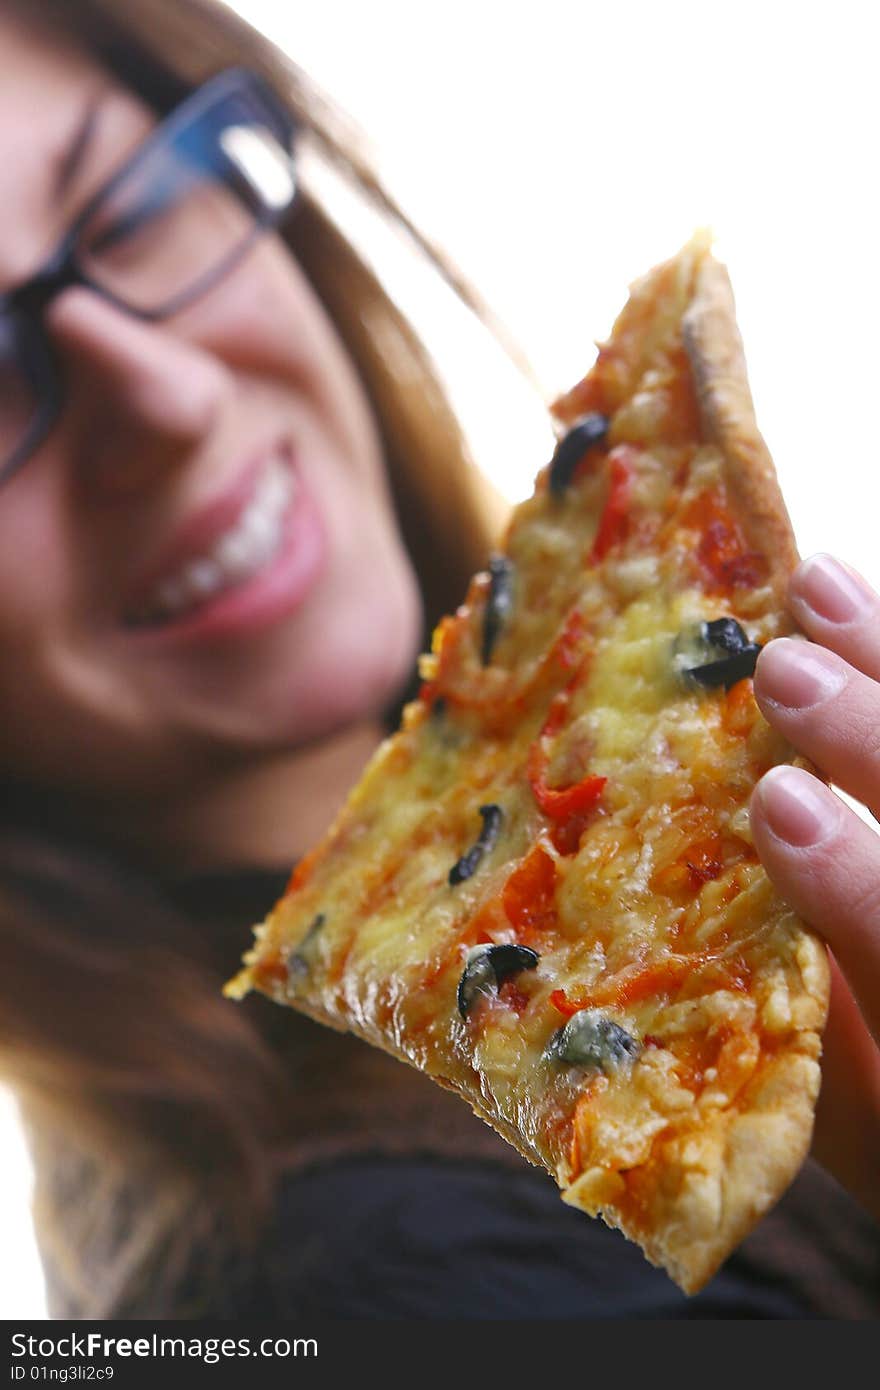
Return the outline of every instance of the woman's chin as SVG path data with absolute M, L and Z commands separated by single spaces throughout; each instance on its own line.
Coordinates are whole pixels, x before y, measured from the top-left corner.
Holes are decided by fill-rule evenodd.
M 292 751 L 343 732 L 349 726 L 380 721 L 413 678 L 423 635 L 423 614 L 417 587 L 406 573 L 381 603 L 371 602 L 369 593 L 362 593 L 361 602 L 324 614 L 320 634 L 314 632 L 287 652 L 278 653 L 236 691 L 227 686 L 223 705 L 215 708 L 219 741 L 243 753 Z
M 375 623 L 345 621 L 314 655 L 308 675 L 308 686 L 301 685 L 290 706 L 292 736 L 300 740 L 306 727 L 311 726 L 313 738 L 327 736 L 351 724 L 380 720 L 394 700 L 399 699 L 414 675 L 422 638 L 422 610 L 417 596 L 410 602 L 400 602 L 405 596 L 398 591 L 396 604 Z

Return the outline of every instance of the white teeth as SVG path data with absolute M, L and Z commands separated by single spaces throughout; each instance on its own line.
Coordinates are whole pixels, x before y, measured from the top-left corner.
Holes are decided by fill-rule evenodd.
M 235 525 L 206 554 L 188 562 L 178 573 L 163 581 L 144 609 L 152 622 L 179 613 L 257 573 L 276 553 L 282 540 L 285 515 L 296 493 L 296 479 L 277 461 L 268 468 L 253 498 Z
M 249 547 L 247 539 L 236 533 L 223 538 L 216 548 L 215 553 L 218 562 L 222 569 L 230 573 L 237 573 L 246 567 L 249 553 Z
M 267 543 L 271 541 L 277 530 L 277 518 L 262 511 L 256 512 L 250 512 L 245 518 L 243 525 L 248 540 L 258 549 Z
M 190 565 L 185 572 L 184 579 L 185 584 L 191 593 L 198 596 L 205 596 L 217 590 L 222 579 L 222 572 L 220 566 L 211 560 L 199 560 Z

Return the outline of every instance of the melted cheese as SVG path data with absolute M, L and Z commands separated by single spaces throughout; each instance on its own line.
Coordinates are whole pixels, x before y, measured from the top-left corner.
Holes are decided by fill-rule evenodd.
M 763 720 L 747 688 L 696 690 L 673 660 L 676 636 L 689 625 L 723 615 L 743 618 L 732 595 L 714 593 L 681 558 L 695 543 L 681 519 L 692 500 L 720 482 L 718 451 L 696 445 L 685 485 L 674 492 L 661 450 L 642 450 L 640 468 L 652 509 L 672 511 L 663 546 L 646 554 L 622 544 L 600 566 L 584 567 L 597 525 L 583 525 L 583 496 L 555 499 L 540 491 L 517 517 L 508 546 L 516 556 L 520 608 L 499 643 L 494 697 L 481 704 L 479 648 L 487 587 L 477 584 L 431 668 L 446 707 L 423 703 L 411 708 L 404 732 L 382 748 L 353 797 L 341 827 L 303 887 L 279 907 L 255 966 L 270 949 L 281 962 L 319 911 L 325 915 L 310 973 L 279 974 L 272 992 L 340 1019 L 448 1079 L 520 1133 L 565 1182 L 592 1159 L 629 1165 L 636 1131 L 644 1143 L 683 1105 L 720 1104 L 721 1084 L 704 1082 L 727 1030 L 749 1031 L 757 1010 L 772 1032 L 785 1028 L 788 966 L 775 966 L 755 1003 L 741 993 L 758 969 L 762 947 L 749 941 L 754 924 L 782 920 L 747 834 L 747 800 L 759 772 L 788 753 Z M 579 1102 L 594 1078 L 546 1059 L 547 1044 L 567 1018 L 554 1002 L 561 994 L 570 1006 L 599 1006 L 641 1044 L 641 1056 L 623 1075 L 605 1077 L 600 1108 L 607 1117 L 572 1147 Z M 529 779 L 529 751 L 542 731 L 551 700 L 570 685 L 564 723 L 549 739 L 546 784 L 570 786 L 593 774 L 608 780 L 574 842 L 559 849 Z M 460 1017 L 455 994 L 470 946 L 519 940 L 539 952 L 540 964 Z M 538 841 L 555 865 L 552 922 L 528 929 L 505 911 L 504 887 Z M 448 871 L 479 837 L 481 804 L 501 806 L 503 829 L 470 878 L 451 886 Z M 583 620 L 574 655 L 547 668 L 546 657 L 574 609 Z M 699 1066 L 679 1042 L 701 1039 Z M 654 982 L 643 998 L 634 980 L 647 972 Z M 626 1115 L 632 1131 L 625 1146 L 615 1139 Z M 588 479 L 594 510 L 601 490 Z M 748 962 L 739 961 L 742 929 Z M 446 642 L 456 657 L 444 668 Z

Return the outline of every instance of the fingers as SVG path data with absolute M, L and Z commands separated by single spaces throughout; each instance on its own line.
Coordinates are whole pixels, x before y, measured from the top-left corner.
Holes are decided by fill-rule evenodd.
M 880 1189 L 876 1180 L 880 1167 L 880 1056 L 833 957 L 831 957 L 831 995 L 828 1021 L 823 1040 L 822 1067 L 822 1085 L 817 1108 L 812 1150 L 814 1156 L 880 1220 Z
M 760 781 L 751 800 L 751 826 L 756 848 L 778 892 L 794 910 L 822 934 L 840 963 L 874 1038 L 880 1040 L 880 838 L 819 780 L 803 770 L 784 765 L 772 769 Z
M 818 554 L 803 562 L 792 577 L 789 593 L 789 601 L 794 616 L 807 635 L 832 650 L 866 675 L 880 682 L 880 598 L 856 572 L 827 554 Z
M 755 699 L 768 721 L 839 786 L 872 808 L 880 807 L 880 685 L 837 655 L 813 643 L 784 638 L 771 642 L 761 653 L 755 670 L 754 687 Z
M 815 777 L 800 769 L 781 765 L 764 776 L 752 796 L 751 821 L 755 844 L 774 885 L 800 916 L 819 931 L 832 949 L 832 992 L 823 1063 L 823 1087 L 818 1109 L 814 1149 L 821 1161 L 877 1215 L 876 1166 L 880 1159 L 880 1054 L 870 1036 L 880 1043 L 880 837 Z M 860 576 L 828 555 L 816 555 L 801 565 L 792 578 L 789 597 L 792 611 L 810 641 L 784 639 L 769 643 L 758 659 L 754 681 L 755 698 L 769 722 L 838 785 L 876 811 L 880 808 L 880 599 Z

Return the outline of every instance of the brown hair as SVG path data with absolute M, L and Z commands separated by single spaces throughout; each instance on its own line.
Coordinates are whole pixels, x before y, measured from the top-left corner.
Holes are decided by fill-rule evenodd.
M 215 1271 L 257 1231 L 270 1206 L 275 1175 L 273 1157 L 290 1111 L 290 1084 L 253 1013 L 222 1001 L 218 986 L 237 958 L 233 949 L 218 963 L 208 944 L 145 882 L 91 848 L 47 834 L 40 807 L 29 833 L 20 819 L 0 836 L 0 901 L 4 962 L 0 1025 L 0 1068 L 20 1099 L 36 1165 L 35 1215 L 53 1292 L 53 1314 L 64 1316 L 178 1315 L 190 1256 L 212 1251 Z M 458 600 L 503 520 L 506 508 L 477 468 L 443 380 L 417 329 L 345 222 L 352 204 L 394 239 L 395 255 L 412 258 L 447 288 L 467 331 L 500 357 L 504 334 L 451 265 L 423 237 L 381 187 L 355 130 L 292 62 L 214 0 L 20 0 L 0 0 L 0 9 L 70 32 L 160 110 L 222 67 L 241 64 L 261 72 L 297 115 L 305 133 L 302 196 L 284 235 L 327 307 L 367 387 L 381 428 L 401 526 L 421 579 L 429 623 Z

